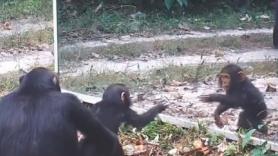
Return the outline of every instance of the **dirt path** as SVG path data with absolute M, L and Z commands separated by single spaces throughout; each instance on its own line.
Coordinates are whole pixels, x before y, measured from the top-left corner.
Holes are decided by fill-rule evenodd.
M 163 35 L 151 37 L 147 38 L 148 37 L 131 37 L 127 35 L 119 37 L 120 38 L 110 39 L 103 39 L 99 41 L 93 41 L 83 42 L 67 45 L 65 45 L 61 47 L 61 52 L 65 49 L 71 49 L 76 47 L 93 48 L 99 47 L 108 46 L 112 44 L 120 44 L 118 45 L 125 44 L 135 43 L 146 42 L 152 42 L 166 40 L 175 40 L 191 38 L 206 38 L 218 36 L 218 37 L 225 36 L 240 36 L 248 34 L 270 34 L 274 31 L 272 29 L 268 29 L 264 28 L 266 29 L 262 29 L 242 30 L 233 30 L 217 31 L 209 33 L 192 31 L 185 35 Z
M 53 65 L 53 56 L 51 52 L 49 51 L 32 51 L 34 52 L 29 52 L 28 55 L 24 54 L 20 54 L 12 56 L 6 57 L 0 57 L 0 74 L 4 74 L 10 72 L 16 71 L 20 69 L 26 70 L 27 71 L 31 68 L 35 66 L 44 66 L 46 67 L 51 65 L 52 63 Z
M 54 59 L 52 54 L 53 48 L 49 45 L 45 43 L 39 45 L 35 45 L 31 44 L 23 47 L 19 46 L 8 48 L 0 48 L 0 74 L 4 74 L 10 72 L 16 71 L 20 69 L 28 70 L 35 66 L 49 66 L 54 63 Z M 0 24 L 0 40 L 4 40 L 4 39 L 14 35 L 18 35 L 19 41 L 20 43 L 20 36 L 27 32 L 34 33 L 38 31 L 43 30 L 48 28 L 52 28 L 52 21 L 43 21 L 39 19 L 31 18 L 27 18 L 25 19 L 10 21 L 5 24 Z
M 79 75 L 83 73 L 87 73 L 91 70 L 98 72 L 110 71 L 119 72 L 144 72 L 149 70 L 156 69 L 164 67 L 171 65 L 197 65 L 204 61 L 207 63 L 213 63 L 238 62 L 242 63 L 251 62 L 259 62 L 278 59 L 278 54 L 277 50 L 269 49 L 261 49 L 263 50 L 252 51 L 248 51 L 241 53 L 224 52 L 222 56 L 218 57 L 214 55 L 204 56 L 202 58 L 198 55 L 192 56 L 166 57 L 165 58 L 155 59 L 144 61 L 136 60 L 138 61 L 128 61 L 118 62 L 103 60 L 96 60 L 92 59 L 87 61 L 81 61 L 75 64 L 69 62 L 64 64 L 61 68 L 62 72 L 69 73 L 75 73 L 72 75 Z
M 129 61 L 117 62 L 102 60 L 90 60 L 82 62 L 82 61 L 73 65 L 71 61 L 64 64 L 69 65 L 74 67 L 79 66 L 74 71 L 78 70 L 77 74 L 88 71 L 92 67 L 98 71 L 108 70 L 117 71 L 146 71 L 152 69 L 159 68 L 171 64 L 182 65 L 193 64 L 197 64 L 201 62 L 200 56 L 197 55 L 193 56 L 167 57 L 159 59 L 153 59 L 145 61 L 136 60 L 134 61 Z M 253 30 L 231 30 L 216 32 L 209 33 L 195 32 L 191 32 L 187 35 L 167 35 L 157 36 L 150 38 L 131 38 L 127 36 L 120 37 L 122 39 L 111 39 L 100 41 L 95 41 L 83 43 L 77 43 L 78 46 L 87 46 L 91 47 L 106 46 L 110 44 L 122 44 L 140 42 L 153 42 L 159 40 L 173 40 L 191 38 L 196 38 L 220 36 L 238 36 L 246 34 L 259 33 L 264 33 L 268 34 L 272 33 L 272 29 L 255 29 Z M 9 71 L 13 71 L 17 70 L 19 66 L 24 68 L 31 67 L 31 64 L 47 65 L 51 64 L 54 58 L 46 51 L 37 53 L 36 52 L 25 55 L 24 54 L 16 56 L 12 59 L 8 56 L 0 54 L 1 57 L 1 67 L 0 65 L 1 73 L 5 73 Z M 214 62 L 220 62 L 218 63 L 229 61 L 227 60 L 234 62 L 238 60 L 247 62 L 256 61 L 263 61 L 267 59 L 276 59 L 278 56 L 275 50 L 268 49 L 264 49 L 251 52 L 246 51 L 246 52 L 242 54 L 234 54 L 229 52 L 225 52 L 223 56 L 219 59 L 213 55 L 207 56 L 203 58 L 207 63 Z M 27 19 L 23 20 L 17 21 L 12 21 L 11 24 L 12 30 L 8 30 L 0 31 L 0 37 L 3 37 L 11 35 L 15 33 L 22 33 L 30 30 L 34 31 L 39 29 L 43 29 L 51 26 L 51 22 L 41 22 L 39 25 L 37 20 L 31 19 Z M 71 45 L 60 48 L 61 52 L 65 48 L 70 48 L 77 45 Z M 62 71 L 69 68 L 66 66 L 62 66 Z M 41 54 L 42 56 L 37 55 Z

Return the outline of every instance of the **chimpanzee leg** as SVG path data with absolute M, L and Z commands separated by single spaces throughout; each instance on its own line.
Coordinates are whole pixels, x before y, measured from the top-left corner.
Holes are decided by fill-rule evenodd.
M 238 125 L 237 123 L 238 127 L 239 128 L 250 129 L 251 127 L 251 123 L 248 119 L 248 116 L 246 112 L 244 111 L 239 114 Z
M 262 119 L 263 118 L 260 118 L 256 116 L 249 116 L 248 119 L 249 117 L 248 121 L 250 121 L 251 125 L 252 128 L 256 129 L 260 132 L 266 134 L 267 134 L 268 130 L 268 129 L 267 125 L 265 125 Z
M 244 111 L 240 113 L 238 121 L 238 126 L 239 128 L 243 128 L 248 130 L 249 129 L 257 129 L 259 132 L 264 133 L 266 134 L 268 130 L 267 126 L 265 125 L 264 124 L 261 118 L 260 118 L 255 115 L 249 114 L 245 111 Z M 258 127 L 261 125 L 263 125 L 263 127 Z

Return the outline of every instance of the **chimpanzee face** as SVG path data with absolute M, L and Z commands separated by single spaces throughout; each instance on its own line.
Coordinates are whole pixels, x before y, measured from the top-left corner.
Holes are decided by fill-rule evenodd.
M 231 76 L 227 73 L 220 73 L 219 76 L 219 81 L 220 87 L 221 87 L 227 91 L 230 87 L 231 81 Z

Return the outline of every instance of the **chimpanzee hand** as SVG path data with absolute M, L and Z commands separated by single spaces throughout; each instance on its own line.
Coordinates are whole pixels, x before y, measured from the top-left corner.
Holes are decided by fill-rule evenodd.
M 212 95 L 202 95 L 200 96 L 199 97 L 202 102 L 212 102 L 212 100 L 210 96 Z
M 212 102 L 217 101 L 217 98 L 221 95 L 219 94 L 212 94 L 208 95 L 203 95 L 199 96 L 200 100 L 204 102 Z
M 167 108 L 168 108 L 168 105 L 160 104 L 156 106 L 155 106 L 157 111 L 159 112 L 159 113 L 163 111 Z
M 224 126 L 224 125 L 220 117 L 221 116 L 216 115 L 214 116 L 215 120 L 215 124 L 220 128 L 223 128 Z

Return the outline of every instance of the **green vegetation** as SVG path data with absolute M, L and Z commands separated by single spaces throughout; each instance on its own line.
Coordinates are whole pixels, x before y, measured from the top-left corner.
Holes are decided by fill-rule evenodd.
M 53 32 L 52 28 L 48 28 L 46 29 L 33 32 L 32 31 L 23 33 L 24 34 L 19 34 L 6 37 L 3 40 L 0 36 L 0 48 L 13 48 L 28 47 L 37 45 L 45 43 L 49 44 L 53 43 Z
M 238 134 L 239 140 L 238 142 L 228 141 L 221 135 L 214 133 L 208 132 L 206 125 L 200 124 L 198 126 L 190 129 L 186 129 L 170 124 L 159 121 L 152 122 L 148 125 L 140 132 L 134 133 L 131 128 L 126 126 L 121 129 L 121 138 L 126 138 L 127 136 L 131 139 L 136 140 L 140 140 L 141 136 L 143 136 L 149 141 L 154 140 L 158 141 L 160 147 L 163 151 L 165 155 L 170 149 L 176 148 L 179 154 L 190 155 L 188 154 L 196 155 L 198 151 L 198 148 L 205 148 L 209 149 L 210 154 L 215 155 L 219 155 L 223 154 L 226 156 L 242 156 L 246 155 L 259 156 L 275 156 L 276 154 L 268 150 L 270 148 L 266 146 L 266 142 L 261 145 L 257 146 L 253 146 L 249 145 L 251 142 L 251 138 L 255 130 L 251 130 L 245 133 Z M 203 155 L 202 151 L 199 151 L 199 155 Z M 187 153 L 184 152 L 185 148 Z
M 52 0 L 1 0 L 0 3 L 1 3 L 0 8 L 0 22 L 12 19 L 24 18 L 29 16 L 43 18 L 47 20 L 51 20 L 52 18 Z
M 92 58 L 92 52 L 102 58 L 114 60 L 115 56 L 120 59 L 128 59 L 132 60 L 141 56 L 146 56 L 150 58 L 163 55 L 164 56 L 170 56 L 193 55 L 214 55 L 218 57 L 224 54 L 224 51 L 234 50 L 239 51 L 247 49 L 251 50 L 256 49 L 264 48 L 272 46 L 272 34 L 249 34 L 251 35 L 233 36 L 219 36 L 203 38 L 193 38 L 170 40 L 158 40 L 154 42 L 137 42 L 125 44 L 112 44 L 108 46 L 101 47 L 97 47 L 77 46 L 76 47 L 60 49 L 61 59 L 64 60 L 73 60 L 73 61 L 81 59 L 83 60 L 87 60 Z
M 167 67 L 150 71 L 146 73 L 129 73 L 108 71 L 104 72 L 96 72 L 92 70 L 87 74 L 81 75 L 77 77 L 69 76 L 61 77 L 62 81 L 63 87 L 76 91 L 83 93 L 102 93 L 104 88 L 106 88 L 109 84 L 114 83 L 126 83 L 133 91 L 133 89 L 137 91 L 158 87 L 162 85 L 161 83 L 163 80 L 166 84 L 172 82 L 172 80 L 183 82 L 185 81 L 190 82 L 197 82 L 202 81 L 209 77 L 214 77 L 219 71 L 223 65 L 219 64 L 205 64 L 197 66 L 180 66 L 170 65 Z M 263 62 L 240 64 L 243 66 L 251 66 L 252 70 L 250 71 L 246 70 L 247 74 L 259 75 L 263 75 L 272 74 L 277 75 L 278 73 L 277 69 L 278 65 L 278 61 L 269 61 Z
M 201 4 L 187 8 L 185 12 L 172 10 L 171 13 L 160 10 L 145 11 L 144 13 L 134 14 L 137 12 L 136 7 L 129 5 L 104 5 L 97 13 L 93 10 L 97 7 L 89 5 L 83 12 L 77 13 L 73 6 L 69 4 L 65 5 L 70 7 L 60 8 L 59 12 L 59 25 L 63 33 L 64 34 L 60 34 L 62 38 L 65 37 L 70 40 L 71 38 L 77 38 L 78 34 L 84 39 L 99 38 L 103 34 L 123 35 L 126 34 L 138 34 L 147 36 L 156 34 L 167 33 L 173 34 L 174 33 L 186 33 L 187 30 L 204 30 L 211 29 L 209 30 L 222 29 L 236 29 L 240 28 L 245 29 L 252 28 L 271 27 L 273 23 L 272 9 L 263 6 L 259 8 L 257 7 L 251 7 L 243 11 L 237 11 L 226 5 L 218 5 L 212 8 L 206 8 Z
M 0 97 L 5 94 L 6 94 L 11 91 L 15 89 L 19 84 L 19 77 L 20 73 L 16 72 L 12 72 L 5 74 L 1 74 L 0 77 Z

